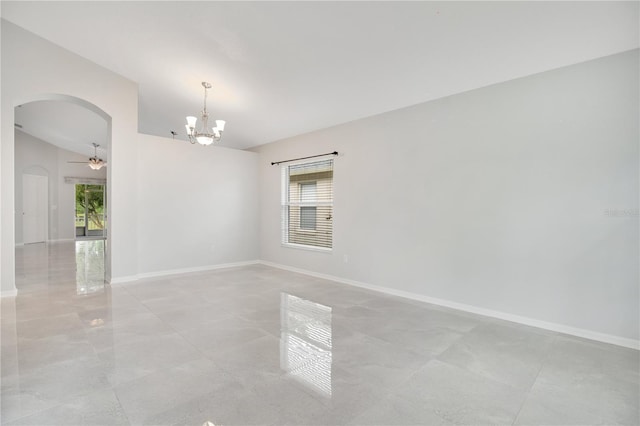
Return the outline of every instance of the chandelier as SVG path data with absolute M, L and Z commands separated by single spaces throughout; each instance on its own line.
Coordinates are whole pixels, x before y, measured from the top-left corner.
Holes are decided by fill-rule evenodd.
M 207 90 L 213 86 L 207 82 L 202 82 L 202 86 L 204 87 L 204 108 L 201 113 L 202 119 L 202 125 L 199 131 L 196 131 L 196 126 L 197 118 L 194 116 L 186 116 L 187 124 L 185 125 L 189 141 L 193 144 L 198 143 L 205 146 L 210 145 L 215 141 L 217 142 L 221 139 L 225 124 L 225 120 L 215 120 L 216 126 L 211 128 L 208 127 L 208 119 L 209 115 L 207 111 Z

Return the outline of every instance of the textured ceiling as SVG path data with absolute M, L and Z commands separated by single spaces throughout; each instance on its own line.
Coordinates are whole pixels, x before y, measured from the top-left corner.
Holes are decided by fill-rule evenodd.
M 139 83 L 139 131 L 169 138 L 173 129 L 184 139 L 184 116 L 198 114 L 202 106 L 202 80 L 213 83 L 208 105 L 212 116 L 228 121 L 222 145 L 242 149 L 488 85 L 624 51 L 639 47 L 637 2 L 89 2 L 1 2 L 3 18 Z

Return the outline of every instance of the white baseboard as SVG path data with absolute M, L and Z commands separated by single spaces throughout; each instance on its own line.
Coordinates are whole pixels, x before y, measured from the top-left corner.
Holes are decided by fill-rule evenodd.
M 550 322 L 474 306 L 442 299 L 435 298 L 415 293 L 392 289 L 344 278 L 293 267 L 272 262 L 260 260 L 258 263 L 268 266 L 316 277 L 387 294 L 437 305 L 494 318 L 575 336 L 633 349 L 640 350 L 640 341 L 619 336 L 612 335 Z
M 17 295 L 17 289 L 12 289 L 14 290 L 8 290 L 0 292 L 0 298 L 11 297 L 16 297 Z
M 259 263 L 258 259 L 250 261 L 246 261 L 222 264 L 185 268 L 143 273 L 131 276 L 115 277 L 111 278 L 109 281 L 110 285 L 117 284 L 129 283 L 148 278 L 153 278 L 190 273 L 237 267 L 253 265 Z
M 127 276 L 117 277 L 107 278 L 105 275 L 105 280 L 108 284 L 112 285 L 116 285 L 126 283 L 134 282 L 139 280 L 138 276 L 137 275 L 133 275 L 131 276 Z

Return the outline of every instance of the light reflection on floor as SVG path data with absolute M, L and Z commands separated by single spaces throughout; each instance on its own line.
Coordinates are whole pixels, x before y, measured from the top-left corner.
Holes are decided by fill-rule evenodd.
M 332 393 L 331 371 L 332 367 L 332 335 L 331 322 L 332 308 L 312 301 L 303 299 L 287 293 L 281 293 L 281 300 L 281 367 L 288 375 L 317 392 L 326 397 L 331 397 Z
M 78 295 L 98 293 L 104 291 L 105 274 L 104 267 L 104 252 L 105 240 L 84 240 L 82 241 L 76 241 L 75 245 L 76 273 L 76 291 Z
M 85 295 L 99 293 L 104 291 L 105 276 L 104 259 L 105 239 L 85 239 L 83 240 L 32 244 L 16 247 L 16 286 L 20 295 L 43 292 L 69 292 L 72 284 L 76 295 Z

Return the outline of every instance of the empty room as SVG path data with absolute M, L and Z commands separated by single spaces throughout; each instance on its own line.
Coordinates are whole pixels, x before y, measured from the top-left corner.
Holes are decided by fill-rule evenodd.
M 0 269 L 1 425 L 639 425 L 640 414 L 640 2 L 330 1 L 253 2 L 177 1 L 1 1 Z

